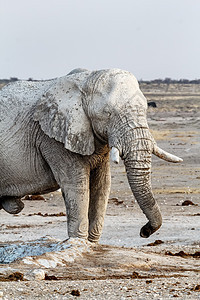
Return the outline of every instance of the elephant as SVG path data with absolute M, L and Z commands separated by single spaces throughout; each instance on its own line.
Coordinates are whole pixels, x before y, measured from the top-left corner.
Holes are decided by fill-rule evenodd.
M 55 79 L 39 81 L 17 81 L 4 86 L 0 92 L 0 208 L 12 214 L 18 213 L 23 209 L 24 204 L 21 198 L 28 194 L 43 194 L 55 191 L 60 188 L 65 202 L 67 216 L 68 234 L 69 238 L 75 237 L 85 239 L 91 242 L 98 242 L 101 235 L 110 191 L 111 180 L 110 169 L 110 160 L 117 164 L 122 159 L 124 163 L 130 187 L 135 198 L 148 221 L 140 230 L 140 236 L 146 238 L 159 229 L 162 223 L 162 217 L 157 202 L 154 197 L 151 184 L 151 159 L 152 153 L 162 159 L 176 163 L 182 161 L 182 159 L 165 151 L 158 147 L 151 133 L 147 123 L 147 100 L 141 91 L 137 80 L 132 73 L 119 69 L 110 69 L 91 71 L 84 69 L 76 69 L 66 75 Z

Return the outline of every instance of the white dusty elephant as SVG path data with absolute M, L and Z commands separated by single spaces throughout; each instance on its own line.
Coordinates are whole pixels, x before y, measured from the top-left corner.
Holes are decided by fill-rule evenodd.
M 146 118 L 147 102 L 139 87 L 137 80 L 131 73 L 118 69 L 91 71 L 76 69 L 63 77 L 45 81 L 18 81 L 7 85 L 0 92 L 0 207 L 10 213 L 17 213 L 22 210 L 24 204 L 20 199 L 25 195 L 51 192 L 61 188 L 66 207 L 69 237 L 80 237 L 95 242 L 99 240 L 102 230 L 106 208 L 110 190 L 110 177 L 109 154 L 111 149 L 111 159 L 118 164 L 119 156 L 124 162 L 130 187 L 138 203 L 148 220 L 147 224 L 143 226 L 140 233 L 141 237 L 148 237 L 160 227 L 162 222 L 161 214 L 152 192 L 150 177 L 151 169 L 151 157 L 152 153 L 168 161 L 179 162 L 183 160 L 162 150 L 158 147 L 149 130 Z

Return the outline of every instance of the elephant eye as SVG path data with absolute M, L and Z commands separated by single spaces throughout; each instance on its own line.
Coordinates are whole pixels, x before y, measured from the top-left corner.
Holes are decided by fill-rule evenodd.
M 111 112 L 107 112 L 107 116 L 110 117 L 111 116 Z
M 108 117 L 112 116 L 111 115 L 111 112 L 107 109 L 104 109 L 104 114 Z

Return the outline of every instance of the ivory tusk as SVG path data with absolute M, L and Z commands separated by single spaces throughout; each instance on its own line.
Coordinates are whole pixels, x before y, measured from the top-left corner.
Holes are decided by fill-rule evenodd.
M 119 162 L 119 150 L 117 148 L 113 147 L 112 146 L 111 153 L 111 159 L 114 163 L 118 164 Z
M 156 145 L 154 145 L 153 154 L 164 160 L 175 163 L 178 163 L 183 161 L 184 160 L 180 158 L 165 151 L 160 148 Z

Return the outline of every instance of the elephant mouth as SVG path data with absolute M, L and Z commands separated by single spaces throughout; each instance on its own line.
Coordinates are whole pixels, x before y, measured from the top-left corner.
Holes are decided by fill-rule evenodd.
M 93 131 L 98 140 L 104 144 L 107 144 L 108 142 L 108 140 L 101 135 L 93 128 Z
M 175 163 L 179 163 L 183 161 L 183 159 L 168 152 L 162 149 L 155 144 L 154 145 L 152 153 L 156 156 L 166 161 Z M 121 156 L 120 152 L 117 147 L 112 147 L 111 150 L 111 159 L 114 163 L 118 164 L 119 162 L 119 157 Z

